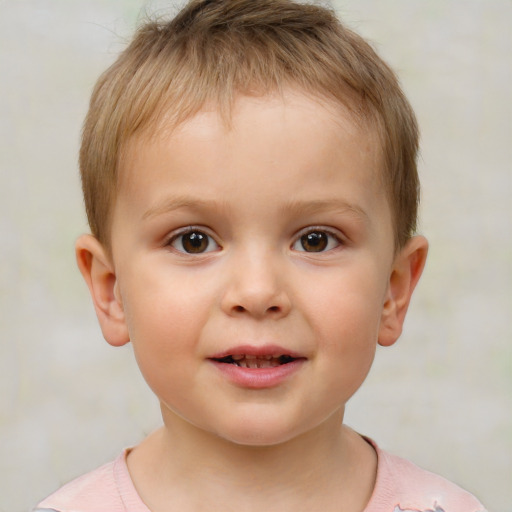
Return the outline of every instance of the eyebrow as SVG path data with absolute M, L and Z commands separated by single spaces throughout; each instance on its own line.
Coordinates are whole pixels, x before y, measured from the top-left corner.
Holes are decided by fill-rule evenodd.
M 216 201 L 200 199 L 192 196 L 180 196 L 178 197 L 171 197 L 159 204 L 148 209 L 142 216 L 143 220 L 174 211 L 183 208 L 202 210 L 214 208 L 219 208 L 219 203 Z
M 287 204 L 284 210 L 308 215 L 326 212 L 335 212 L 352 214 L 357 217 L 366 222 L 369 222 L 370 218 L 364 209 L 358 205 L 347 202 L 341 199 L 334 199 L 303 201 L 293 201 Z
M 370 220 L 368 215 L 363 208 L 340 199 L 333 198 L 324 200 L 296 200 L 286 203 L 282 209 L 285 212 L 289 212 L 293 214 L 310 215 L 317 214 L 329 211 L 330 212 L 349 213 L 366 222 Z M 142 219 L 145 220 L 163 214 L 169 213 L 176 210 L 184 208 L 199 210 L 217 209 L 223 205 L 214 200 L 208 200 L 202 199 L 192 196 L 177 196 L 168 198 L 164 201 L 150 208 L 142 214 Z

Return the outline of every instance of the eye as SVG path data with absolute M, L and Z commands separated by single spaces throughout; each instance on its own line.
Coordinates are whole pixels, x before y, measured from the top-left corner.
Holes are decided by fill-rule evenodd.
M 292 249 L 301 252 L 325 252 L 334 249 L 340 245 L 341 243 L 340 239 L 335 235 L 326 230 L 314 229 L 304 233 L 296 240 L 292 246 Z
M 213 251 L 219 248 L 218 245 L 212 237 L 201 231 L 194 229 L 184 233 L 178 234 L 171 238 L 169 245 L 180 252 L 190 254 L 200 254 Z

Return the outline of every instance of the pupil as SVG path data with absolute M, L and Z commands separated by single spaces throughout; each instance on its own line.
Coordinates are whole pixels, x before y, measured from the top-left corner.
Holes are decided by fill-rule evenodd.
M 202 233 L 198 232 L 193 232 L 183 236 L 183 246 L 186 251 L 190 253 L 199 253 L 204 251 L 208 246 L 208 240 L 207 236 Z
M 321 232 L 311 232 L 301 237 L 301 244 L 305 251 L 314 252 L 320 252 L 324 250 L 327 246 L 328 240 L 326 234 Z

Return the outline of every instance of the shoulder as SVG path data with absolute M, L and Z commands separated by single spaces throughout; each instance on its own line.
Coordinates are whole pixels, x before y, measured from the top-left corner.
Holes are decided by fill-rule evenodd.
M 117 490 L 114 475 L 115 462 L 111 462 L 66 484 L 39 504 L 38 508 L 44 509 L 57 510 L 60 512 L 90 511 L 103 512 L 113 512 L 124 510 L 119 505 L 119 493 Z
M 473 495 L 451 482 L 440 476 L 425 470 L 402 458 L 390 454 L 378 448 L 375 443 L 371 442 L 378 454 L 378 467 L 377 478 L 373 495 L 365 512 L 486 512 L 484 507 Z
M 106 464 L 93 471 L 73 480 L 39 503 L 34 512 L 39 510 L 65 512 L 122 512 L 129 510 L 135 512 L 148 512 L 147 508 L 141 502 L 130 479 L 126 463 L 126 451 L 114 461 Z

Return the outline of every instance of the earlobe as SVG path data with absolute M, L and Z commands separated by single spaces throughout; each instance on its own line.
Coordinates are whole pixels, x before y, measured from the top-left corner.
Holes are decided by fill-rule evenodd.
M 390 276 L 388 288 L 383 308 L 378 340 L 379 344 L 383 346 L 390 346 L 397 340 L 401 333 L 407 310 L 414 290 L 421 276 L 425 264 L 428 251 L 428 241 L 422 236 L 412 237 L 395 258 Z
M 93 235 L 81 235 L 75 245 L 75 251 L 78 266 L 85 280 L 90 292 L 103 335 L 108 343 L 114 346 L 122 346 L 130 341 L 126 325 L 124 312 L 115 272 L 111 259 L 100 242 Z

